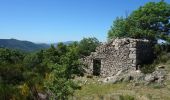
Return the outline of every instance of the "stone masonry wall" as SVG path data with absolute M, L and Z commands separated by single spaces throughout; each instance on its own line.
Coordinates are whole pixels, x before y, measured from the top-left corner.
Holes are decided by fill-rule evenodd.
M 96 60 L 100 60 L 101 62 L 100 75 L 101 77 L 105 77 L 112 76 L 116 74 L 121 70 L 136 70 L 138 66 L 144 62 L 151 61 L 153 58 L 153 54 L 152 56 L 153 51 L 152 49 L 152 45 L 149 40 L 137 39 L 128 38 L 124 38 L 120 39 L 116 38 L 107 43 L 103 44 L 100 46 L 96 48 L 96 52 L 92 52 L 91 55 L 83 59 L 85 64 L 87 64 L 87 68 L 85 69 L 88 74 L 93 74 L 93 70 L 95 66 L 93 66 L 93 61 Z

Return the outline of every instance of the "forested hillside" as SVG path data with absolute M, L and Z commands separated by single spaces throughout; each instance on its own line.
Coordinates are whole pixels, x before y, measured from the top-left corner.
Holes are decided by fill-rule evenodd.
M 23 51 L 32 52 L 30 51 L 35 51 L 48 48 L 50 47 L 50 45 L 44 44 L 38 44 L 31 42 L 27 41 L 23 41 L 14 39 L 0 39 L 0 48 L 6 48 L 15 49 Z

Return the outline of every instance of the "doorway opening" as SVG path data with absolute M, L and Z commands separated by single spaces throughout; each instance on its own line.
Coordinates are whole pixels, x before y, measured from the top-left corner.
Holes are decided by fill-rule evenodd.
M 101 67 L 101 60 L 99 59 L 94 59 L 93 62 L 93 75 L 98 76 L 100 75 Z
M 137 65 L 136 68 L 136 70 L 140 70 L 140 65 Z

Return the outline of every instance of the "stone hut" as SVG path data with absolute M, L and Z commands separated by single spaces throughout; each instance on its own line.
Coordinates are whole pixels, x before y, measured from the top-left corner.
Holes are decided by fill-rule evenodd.
M 122 39 L 115 38 L 117 39 L 112 39 L 110 42 L 103 44 L 96 48 L 96 51 L 91 53 L 91 55 L 84 58 L 83 60 L 84 62 L 87 66 L 86 70 L 87 74 L 99 76 L 104 77 L 113 76 L 117 74 L 120 70 L 138 70 L 140 69 L 140 65 L 146 63 L 151 62 L 153 59 L 153 48 L 151 41 L 144 39 L 140 39 L 124 38 L 120 38 Z

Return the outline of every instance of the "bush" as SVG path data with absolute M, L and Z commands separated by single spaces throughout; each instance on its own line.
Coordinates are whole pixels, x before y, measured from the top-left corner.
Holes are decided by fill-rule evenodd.
M 152 73 L 155 69 L 156 64 L 152 63 L 154 64 L 147 64 L 142 66 L 141 69 L 142 73 L 147 74 L 148 73 Z
M 159 89 L 163 88 L 163 85 L 159 84 L 154 84 L 151 86 L 155 89 Z
M 151 73 L 156 70 L 155 69 L 155 68 L 158 64 L 165 63 L 169 60 L 170 56 L 170 54 L 165 52 L 162 52 L 164 53 L 159 54 L 152 64 L 146 64 L 142 65 L 141 70 L 143 73 L 148 74 L 146 73 Z
M 128 95 L 120 95 L 119 98 L 121 100 L 134 100 L 136 99 L 132 96 Z
M 170 56 L 170 53 L 164 52 L 162 52 L 157 58 L 157 60 L 156 58 L 157 63 L 165 63 L 169 60 Z
M 166 43 L 164 44 L 156 44 L 154 47 L 154 51 L 157 56 L 158 56 L 163 53 L 167 53 L 170 52 L 170 45 Z

